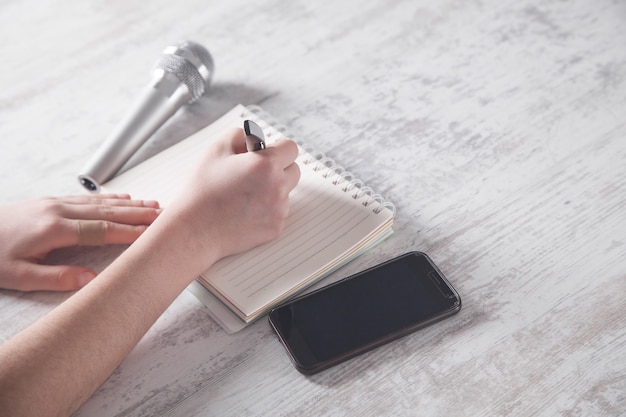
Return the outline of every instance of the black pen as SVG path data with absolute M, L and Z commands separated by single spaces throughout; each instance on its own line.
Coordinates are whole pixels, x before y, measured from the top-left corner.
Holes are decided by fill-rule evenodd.
M 248 151 L 257 151 L 265 149 L 265 136 L 263 131 L 259 125 L 254 122 L 250 120 L 244 120 L 244 130 L 246 137 L 246 147 Z

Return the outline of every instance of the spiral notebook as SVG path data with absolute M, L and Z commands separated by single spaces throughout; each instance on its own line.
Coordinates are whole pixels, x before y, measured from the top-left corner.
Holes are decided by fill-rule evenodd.
M 319 280 L 352 260 L 391 235 L 395 210 L 394 206 L 323 154 L 307 148 L 304 143 L 299 142 L 299 155 L 296 161 L 301 169 L 301 180 L 290 195 L 290 209 L 284 231 L 278 239 L 243 253 L 222 259 L 205 272 L 188 288 L 207 308 L 211 316 L 228 332 L 235 332 L 267 313 L 272 308 L 301 292 Z M 158 200 L 165 209 L 178 184 L 185 179 L 198 156 L 222 130 L 234 126 L 241 127 L 245 119 L 251 119 L 262 127 L 269 143 L 287 135 L 286 129 L 257 107 L 239 105 L 206 128 L 114 178 L 102 187 L 107 192 L 130 193 L 134 198 Z

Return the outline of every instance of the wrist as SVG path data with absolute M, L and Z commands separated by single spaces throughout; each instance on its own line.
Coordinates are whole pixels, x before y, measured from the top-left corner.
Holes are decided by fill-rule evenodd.
M 220 252 L 219 239 L 212 238 L 206 227 L 202 228 L 197 227 L 180 211 L 169 209 L 163 211 L 159 217 L 143 234 L 133 245 L 134 251 L 144 258 L 146 263 L 153 263 L 161 269 L 170 272 L 171 278 L 182 280 L 186 286 L 222 257 Z

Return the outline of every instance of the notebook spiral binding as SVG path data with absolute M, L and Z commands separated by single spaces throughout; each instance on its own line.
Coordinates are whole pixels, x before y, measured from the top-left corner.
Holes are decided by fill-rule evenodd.
M 386 208 L 392 211 L 395 218 L 396 209 L 394 204 L 386 200 L 363 182 L 323 153 L 315 150 L 309 147 L 303 142 L 294 138 L 287 127 L 281 123 L 260 107 L 255 105 L 245 106 L 249 112 L 242 114 L 242 118 L 250 118 L 261 126 L 265 132 L 269 141 L 277 137 L 288 137 L 296 142 L 299 148 L 299 155 L 304 164 L 313 164 L 313 171 L 321 171 L 321 176 L 330 180 L 333 185 L 340 186 L 342 190 L 347 193 L 352 193 L 351 196 L 356 200 L 363 199 L 362 204 L 367 207 L 373 205 L 372 211 L 377 214 Z

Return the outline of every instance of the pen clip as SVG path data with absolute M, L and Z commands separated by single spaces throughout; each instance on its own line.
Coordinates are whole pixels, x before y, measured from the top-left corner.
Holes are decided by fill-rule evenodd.
M 246 137 L 246 147 L 248 151 L 257 151 L 265 149 L 265 136 L 263 131 L 259 125 L 254 122 L 250 120 L 244 120 L 244 130 Z

